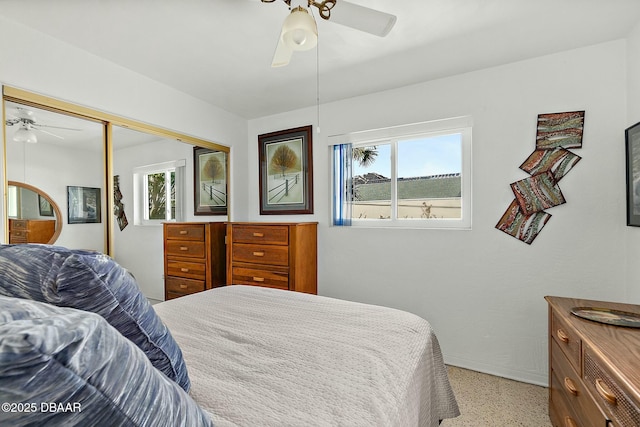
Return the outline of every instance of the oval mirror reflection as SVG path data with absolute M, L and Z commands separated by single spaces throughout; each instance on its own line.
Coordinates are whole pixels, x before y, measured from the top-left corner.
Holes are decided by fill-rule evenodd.
M 43 191 L 31 185 L 14 181 L 8 181 L 8 198 L 9 238 L 9 244 L 32 243 L 54 244 L 60 234 L 62 228 L 61 211 L 55 202 Z

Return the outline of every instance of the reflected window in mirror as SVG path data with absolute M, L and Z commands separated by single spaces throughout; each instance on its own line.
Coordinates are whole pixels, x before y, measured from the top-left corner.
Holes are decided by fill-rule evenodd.
M 184 221 L 185 177 L 186 160 L 182 159 L 157 164 L 138 167 L 134 168 L 133 180 L 134 184 L 133 194 L 134 202 L 134 225 L 157 225 L 167 221 Z

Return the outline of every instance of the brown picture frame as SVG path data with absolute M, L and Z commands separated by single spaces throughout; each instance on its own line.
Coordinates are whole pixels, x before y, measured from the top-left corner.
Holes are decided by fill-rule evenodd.
M 228 215 L 228 184 L 227 180 L 228 160 L 228 156 L 226 152 L 200 147 L 194 147 L 194 215 Z
M 313 173 L 312 150 L 312 125 L 305 126 L 258 135 L 259 153 L 259 175 L 260 215 L 313 214 Z

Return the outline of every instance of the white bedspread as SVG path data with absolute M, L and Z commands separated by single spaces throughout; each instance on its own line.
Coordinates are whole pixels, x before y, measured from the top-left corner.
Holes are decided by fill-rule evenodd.
M 458 416 L 458 408 L 449 383 L 438 342 L 429 324 L 415 315 L 397 310 L 287 291 L 236 285 L 199 293 L 155 305 L 156 310 L 182 349 L 192 383 L 191 397 L 211 414 L 216 426 L 278 427 L 335 426 L 380 426 L 389 427 L 438 426 L 438 420 Z

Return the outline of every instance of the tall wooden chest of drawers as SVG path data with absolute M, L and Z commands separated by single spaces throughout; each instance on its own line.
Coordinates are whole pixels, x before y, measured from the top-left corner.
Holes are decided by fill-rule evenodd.
M 240 223 L 236 222 L 227 224 L 227 283 L 261 286 L 317 294 L 317 223 Z
M 604 324 L 581 318 L 570 313 L 573 308 L 590 307 L 609 309 L 640 314 L 640 306 L 636 305 L 547 296 L 549 307 L 549 414 L 554 427 L 640 427 L 640 329 Z
M 226 222 L 189 222 L 187 223 L 163 223 L 164 251 L 165 300 L 167 300 L 224 285 L 226 279 L 225 242 Z

